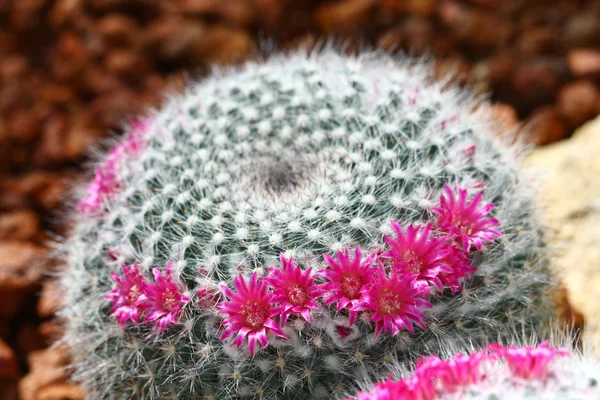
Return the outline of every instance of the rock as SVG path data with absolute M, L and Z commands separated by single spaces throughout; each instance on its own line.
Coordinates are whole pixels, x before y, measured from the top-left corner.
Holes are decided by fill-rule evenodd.
M 27 72 L 29 68 L 29 63 L 28 59 L 20 55 L 15 55 L 5 58 L 0 66 L 0 76 L 3 80 L 8 81 L 8 80 L 22 78 Z
M 549 53 L 551 53 L 556 46 L 557 38 L 557 32 L 546 25 L 540 27 L 536 27 L 526 30 L 519 38 L 517 44 L 517 48 L 522 55 L 528 56 Z
M 554 299 L 558 316 L 559 316 L 560 320 L 571 326 L 580 332 L 584 329 L 584 318 L 582 314 L 577 310 L 573 308 L 569 299 L 569 293 L 567 289 L 561 284 L 560 284 L 557 289 L 556 295 Z
M 350 36 L 356 29 L 360 29 L 360 25 L 364 25 L 367 21 L 376 4 L 376 0 L 348 0 L 341 2 L 328 2 L 318 7 L 314 14 L 314 22 L 321 30 L 327 34 L 333 35 Z
M 41 350 L 33 352 L 28 356 L 28 362 L 30 371 L 19 383 L 19 392 L 21 400 L 40 400 L 39 396 L 46 389 L 55 385 L 64 385 L 68 377 L 65 367 L 68 363 L 68 357 L 63 348 L 52 348 L 51 349 Z M 60 399 L 60 397 L 46 397 L 49 399 Z
M 406 7 L 406 11 L 413 15 L 424 17 L 433 17 L 435 13 L 437 4 L 437 0 L 406 0 L 402 2 L 391 0 L 393 2 L 400 3 L 404 3 Z
M 76 161 L 82 159 L 85 155 L 89 155 L 90 149 L 99 139 L 107 136 L 105 131 L 95 128 L 81 128 L 73 127 L 66 135 L 65 143 L 62 154 L 65 159 Z
M 567 125 L 558 111 L 552 106 L 544 106 L 535 110 L 525 123 L 526 141 L 532 143 L 539 145 L 542 145 L 554 142 L 562 139 L 566 137 L 568 133 Z
M 61 305 L 62 295 L 62 291 L 59 284 L 56 280 L 49 280 L 44 283 L 40 297 L 37 306 L 38 315 L 43 318 L 48 318 L 53 316 L 55 312 L 59 309 Z
M 50 55 L 49 61 L 51 70 L 53 76 L 62 81 L 67 81 L 75 78 L 78 74 L 84 70 L 86 65 L 89 61 L 90 55 L 83 38 L 75 32 L 63 32 L 57 41 L 54 50 Z
M 121 82 L 114 76 L 108 73 L 108 71 L 103 67 L 95 65 L 92 65 L 84 71 L 82 77 L 78 82 L 78 85 L 81 92 L 93 95 L 97 95 L 117 90 L 121 86 Z
M 42 132 L 41 139 L 35 152 L 33 157 L 35 165 L 48 166 L 59 164 L 66 159 L 64 150 L 65 144 L 65 134 L 69 127 L 69 120 L 67 116 L 60 113 L 56 113 L 45 123 Z
M 10 319 L 5 317 L 0 317 L 0 339 L 7 339 L 9 336 L 11 332 L 11 326 L 9 325 L 10 321 Z
M 5 400 L 19 400 L 18 393 L 18 382 L 13 380 L 0 380 L 0 399 Z
M 52 104 L 67 106 L 75 100 L 75 92 L 70 86 L 62 84 L 49 83 L 45 83 L 41 88 L 39 92 L 39 100 Z M 52 109 L 50 114 L 54 114 L 56 111 Z
M 17 209 L 4 213 L 0 213 L 0 240 L 29 241 L 33 240 L 39 234 L 41 227 L 40 216 L 36 213 L 32 211 L 24 209 Z
M 135 20 L 123 14 L 109 14 L 99 19 L 97 26 L 98 32 L 103 39 L 112 45 L 127 46 L 131 46 L 135 44 L 138 38 L 137 38 L 139 26 Z
M 64 200 L 63 196 L 64 192 L 67 188 L 68 174 L 64 174 L 40 171 L 36 171 L 25 175 L 17 175 L 6 177 L 0 180 L 0 205 L 0 209 L 9 209 L 25 207 L 30 208 L 55 209 Z
M 39 288 L 44 271 L 46 251 L 42 247 L 29 243 L 25 243 L 13 241 L 0 242 L 0 305 L 0 317 L 6 317 L 15 315 L 21 308 L 26 300 Z
M 597 16 L 593 13 L 582 11 L 571 16 L 565 25 L 561 37 L 564 43 L 568 48 L 583 47 L 597 47 L 600 43 L 600 21 Z
M 581 127 L 571 139 L 535 150 L 527 160 L 526 168 L 542 182 L 538 192 L 540 212 L 544 222 L 550 230 L 549 245 L 552 250 L 551 265 L 561 279 L 568 292 L 569 300 L 575 310 L 583 314 L 587 325 L 595 331 L 592 339 L 600 346 L 600 302 L 596 301 L 600 288 L 600 246 L 598 241 L 600 237 L 600 117 Z
M 29 354 L 35 351 L 43 349 L 47 347 L 51 343 L 47 343 L 45 339 L 38 330 L 37 326 L 32 322 L 27 322 L 22 325 L 18 331 L 17 336 L 17 342 L 16 347 L 20 355 L 21 354 Z
M 51 385 L 39 391 L 36 398 L 38 400 L 83 400 L 85 396 L 84 391 L 80 387 L 76 385 L 63 383 L 64 384 L 57 384 Z
M 39 333 L 45 341 L 47 343 L 52 343 L 59 339 L 64 332 L 63 328 L 60 323 L 56 321 L 50 320 L 51 321 L 46 321 L 40 324 L 39 329 Z
M 582 77 L 596 78 L 600 77 L 600 51 L 591 49 L 576 49 L 569 52 L 567 56 L 567 60 L 570 70 L 575 76 Z
M 76 0 L 56 0 L 53 5 L 52 9 L 50 12 L 50 20 L 51 24 L 55 27 L 60 27 L 71 21 L 76 20 L 81 18 L 83 12 L 82 9 L 85 5 L 81 2 Z
M 403 49 L 414 55 L 423 55 L 431 49 L 435 37 L 434 30 L 432 23 L 425 19 L 419 18 L 409 18 L 400 26 L 386 32 L 379 37 L 377 43 L 377 47 L 387 51 L 393 51 Z
M 89 105 L 86 115 L 87 120 L 86 126 L 97 126 L 114 129 L 118 129 L 124 121 L 133 117 L 138 113 L 142 111 L 143 107 L 134 91 L 125 89 L 122 89 L 115 92 L 111 92 L 100 95 L 93 101 Z
M 522 114 L 526 114 L 537 107 L 543 105 L 551 103 L 555 98 L 561 85 L 565 80 L 568 73 L 568 69 L 565 59 L 545 57 L 543 58 L 539 57 L 519 64 L 514 73 L 512 80 L 512 85 L 513 95 L 515 99 L 519 104 L 518 111 Z
M 198 61 L 202 60 L 205 47 L 208 46 L 206 35 L 206 27 L 201 23 L 193 23 L 177 16 L 164 17 L 154 21 L 143 31 L 142 42 L 147 51 L 155 55 L 159 60 L 163 60 L 167 62 L 174 62 L 186 60 Z
M 240 27 L 247 27 L 255 21 L 257 15 L 256 10 L 252 3 L 245 0 L 230 0 L 226 1 L 218 0 L 183 0 L 181 3 L 181 9 L 183 13 L 202 16 L 215 16 L 221 19 L 229 25 Z
M 495 103 L 491 105 L 492 116 L 499 124 L 499 134 L 502 136 L 512 133 L 519 122 L 518 116 L 514 108 L 509 105 L 501 103 Z
M 476 90 L 482 93 L 486 93 L 490 91 L 494 91 L 495 95 L 501 97 L 511 93 L 510 86 L 510 81 L 513 73 L 517 65 L 517 60 L 513 55 L 502 53 L 488 58 L 474 65 L 471 74 L 471 80 L 476 86 Z
M 438 13 L 441 23 L 446 26 L 449 31 L 476 52 L 482 51 L 489 52 L 489 48 L 498 48 L 505 47 L 511 37 L 513 29 L 513 21 L 504 18 L 496 13 L 487 12 L 452 1 L 444 0 L 438 8 Z
M 211 63 L 226 65 L 240 62 L 246 59 L 251 54 L 254 49 L 254 44 L 253 40 L 248 33 L 242 30 L 225 27 L 212 27 L 206 34 L 206 41 L 209 45 L 204 49 L 197 49 L 199 56 L 203 56 L 204 59 Z
M 442 79 L 450 77 L 453 83 L 463 86 L 467 83 L 471 69 L 471 67 L 463 57 L 459 56 L 452 56 L 454 57 L 440 58 L 435 61 L 434 70 L 434 76 L 437 78 Z
M 17 378 L 19 374 L 16 357 L 14 352 L 10 346 L 0 338 L 0 380 L 7 380 Z
M 104 61 L 105 66 L 109 73 L 116 75 L 134 82 L 136 82 L 147 74 L 150 69 L 149 61 L 141 54 L 134 51 L 120 49 L 109 52 Z
M 598 104 L 600 100 L 600 92 L 594 83 L 583 80 L 567 84 L 561 88 L 558 98 L 558 110 L 573 129 L 594 117 L 598 114 Z
M 41 125 L 39 119 L 29 110 L 22 109 L 15 112 L 7 119 L 9 131 L 9 134 L 13 140 L 24 143 L 28 143 L 34 141 L 39 135 Z

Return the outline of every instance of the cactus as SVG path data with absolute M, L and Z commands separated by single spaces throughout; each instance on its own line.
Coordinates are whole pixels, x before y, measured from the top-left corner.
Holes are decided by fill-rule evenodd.
M 370 400 L 484 400 L 522 399 L 543 400 L 591 400 L 600 398 L 600 363 L 596 357 L 586 356 L 578 351 L 550 347 L 548 340 L 536 346 L 504 346 L 497 343 L 490 344 L 482 351 L 473 352 L 469 354 L 455 354 L 451 359 L 443 360 L 436 356 L 428 356 L 419 360 L 412 375 L 399 380 L 391 379 L 378 383 L 368 392 L 361 392 L 355 397 L 345 399 Z
M 64 248 L 69 267 L 61 276 L 67 299 L 60 314 L 66 323 L 63 341 L 72 349 L 74 378 L 83 383 L 92 398 L 314 399 L 339 397 L 358 385 L 359 376 L 385 377 L 392 360 L 412 361 L 461 336 L 483 344 L 504 325 L 532 331 L 548 318 L 548 275 L 530 193 L 517 165 L 518 149 L 503 145 L 489 133 L 496 128 L 481 102 L 444 81 L 433 81 L 430 67 L 414 60 L 397 60 L 377 53 L 348 58 L 326 49 L 317 53 L 274 56 L 262 63 L 249 63 L 234 71 L 217 72 L 129 128 L 127 136 L 98 164 L 93 182 L 83 192 L 73 231 Z

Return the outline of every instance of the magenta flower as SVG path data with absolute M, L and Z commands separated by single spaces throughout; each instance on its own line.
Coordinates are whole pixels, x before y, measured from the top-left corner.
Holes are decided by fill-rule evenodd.
M 80 210 L 85 213 L 95 212 L 101 207 L 103 198 L 113 193 L 119 186 L 114 172 L 105 170 L 104 168 L 98 167 L 95 170 L 95 176 L 93 181 L 86 187 L 87 196 L 78 203 Z
M 361 392 L 357 394 L 357 400 L 386 400 L 405 399 L 405 390 L 403 381 L 393 381 L 389 378 L 388 381 L 377 383 L 371 392 Z M 351 400 L 353 399 L 347 398 L 344 400 Z
M 440 228 L 459 241 L 462 245 L 464 250 L 468 252 L 473 245 L 479 250 L 482 248 L 484 241 L 493 241 L 495 237 L 501 237 L 502 235 L 499 231 L 493 228 L 499 225 L 499 221 L 495 218 L 485 217 L 494 208 L 494 204 L 490 203 L 481 205 L 483 195 L 480 191 L 471 202 L 467 204 L 467 190 L 458 187 L 456 194 L 447 184 L 444 187 L 445 194 L 440 195 L 440 206 L 432 208 L 432 212 L 438 215 L 437 223 Z
M 443 246 L 445 250 L 445 254 L 443 258 L 438 260 L 453 271 L 449 273 L 441 273 L 438 277 L 442 284 L 450 288 L 453 294 L 462 289 L 460 280 L 463 278 L 470 278 L 472 274 L 476 271 L 476 267 L 472 266 L 470 260 L 461 249 L 450 243 L 446 242 Z
M 414 379 L 411 380 L 407 379 L 399 381 L 393 381 L 389 378 L 388 381 L 378 383 L 371 392 L 367 393 L 362 392 L 357 394 L 357 400 L 409 400 L 407 399 L 416 400 L 429 400 L 433 398 L 429 397 L 421 396 L 419 382 Z
M 547 378 L 550 372 L 549 365 L 556 357 L 570 355 L 566 349 L 553 349 L 548 346 L 549 342 L 545 341 L 536 347 L 522 347 L 510 346 L 506 347 L 499 344 L 492 344 L 487 347 L 492 353 L 505 359 L 510 370 L 513 375 L 519 377 L 526 379 L 543 379 Z
M 474 353 L 469 355 L 457 354 L 453 359 L 447 360 L 442 360 L 435 356 L 422 357 L 417 363 L 415 374 L 425 381 L 436 382 L 439 391 L 445 393 L 451 393 L 460 390 L 462 387 L 476 383 L 483 379 L 484 375 L 482 371 L 482 362 L 486 360 L 486 356 L 482 353 Z
M 449 393 L 459 392 L 470 385 L 475 385 L 487 379 L 488 372 L 485 368 L 489 363 L 501 358 L 505 359 L 513 376 L 528 379 L 546 379 L 550 374 L 549 365 L 556 357 L 569 355 L 568 351 L 564 349 L 553 349 L 548 347 L 548 342 L 544 342 L 536 347 L 518 347 L 512 346 L 506 347 L 499 344 L 491 344 L 483 351 L 473 353 L 469 355 L 458 354 L 449 360 L 442 360 L 436 356 L 423 357 L 417 361 L 416 367 L 413 375 L 398 381 L 389 380 L 377 384 L 371 392 L 357 394 L 358 400 L 435 400 Z
M 163 332 L 168 325 L 176 323 L 183 308 L 191 299 L 183 294 L 183 290 L 180 283 L 175 281 L 172 275 L 173 260 L 167 264 L 166 270 L 163 272 L 156 268 L 152 270 L 155 280 L 155 284 L 146 284 L 144 293 L 147 299 L 143 306 L 149 313 L 146 318 L 147 322 L 157 321 L 155 326 L 157 330 Z
M 329 281 L 319 286 L 322 293 L 327 296 L 323 304 L 327 305 L 337 302 L 337 310 L 338 312 L 347 307 L 349 308 L 349 322 L 351 326 L 356 321 L 357 313 L 352 307 L 358 303 L 361 296 L 361 292 L 365 286 L 370 283 L 374 270 L 371 266 L 376 258 L 376 254 L 369 254 L 364 260 L 359 248 L 354 249 L 354 257 L 350 259 L 350 251 L 347 247 L 343 252 L 339 251 L 337 255 L 337 261 L 327 254 L 322 255 L 329 268 L 320 271 L 320 275 Z
M 87 196 L 79 202 L 79 207 L 81 211 L 85 213 L 96 212 L 101 208 L 103 198 L 109 198 L 117 191 L 120 186 L 116 176 L 123 159 L 127 154 L 132 155 L 137 155 L 142 149 L 144 143 L 143 139 L 143 135 L 148 128 L 149 120 L 142 120 L 131 122 L 132 129 L 124 141 L 110 150 L 104 163 L 95 169 L 95 176 L 93 181 L 87 187 Z
M 122 277 L 115 273 L 111 273 L 111 277 L 116 281 L 116 286 L 104 297 L 108 300 L 112 301 L 111 315 L 116 317 L 119 324 L 124 327 L 129 319 L 137 325 L 143 310 L 143 305 L 146 299 L 143 293 L 146 282 L 144 278 L 140 273 L 137 264 L 133 264 L 129 266 L 122 265 L 123 276 Z
M 310 310 L 319 308 L 315 300 L 320 295 L 320 288 L 314 284 L 314 277 L 311 276 L 312 268 L 304 271 L 298 266 L 295 266 L 293 258 L 286 260 L 285 256 L 280 254 L 281 267 L 273 267 L 269 268 L 269 275 L 263 279 L 273 287 L 273 301 L 281 304 L 282 308 L 282 312 L 280 318 L 280 326 L 285 325 L 290 314 L 297 313 L 301 315 L 307 322 L 311 322 Z
M 393 381 L 390 377 L 387 381 L 378 383 L 371 392 L 367 393 L 362 392 L 357 394 L 357 400 L 434 400 L 437 396 L 434 387 L 430 379 L 422 379 L 418 376 L 413 376 L 397 381 Z
M 454 271 L 443 261 L 446 251 L 443 238 L 436 238 L 431 236 L 432 229 L 430 224 L 422 226 L 408 226 L 405 233 L 398 222 L 392 221 L 392 227 L 396 233 L 397 238 L 385 237 L 384 239 L 391 249 L 382 254 L 381 257 L 393 259 L 395 271 L 396 270 L 404 274 L 416 274 L 419 281 L 426 281 L 430 283 L 440 291 L 443 291 L 443 285 L 438 276 L 443 273 L 448 275 Z
M 219 303 L 217 307 L 223 309 L 218 313 L 228 315 L 222 324 L 226 327 L 219 339 L 224 340 L 235 335 L 234 345 L 240 347 L 246 338 L 248 339 L 248 348 L 250 355 L 254 354 L 257 341 L 264 348 L 268 343 L 267 333 L 288 339 L 275 320 L 275 317 L 281 313 L 281 307 L 273 307 L 274 295 L 269 292 L 266 282 L 259 281 L 256 271 L 250 278 L 248 283 L 240 273 L 234 280 L 235 293 L 223 284 L 220 289 L 229 300 Z
M 146 118 L 147 119 L 135 120 L 130 123 L 131 131 L 122 143 L 122 147 L 124 148 L 125 152 L 131 155 L 138 155 L 142 150 L 145 143 L 144 137 L 150 126 L 151 120 L 152 119 Z
M 361 291 L 360 301 L 353 304 L 350 311 L 371 311 L 371 321 L 376 322 L 375 337 L 384 332 L 391 330 L 393 337 L 404 328 L 414 334 L 414 324 L 426 329 L 423 312 L 418 308 L 429 308 L 433 306 L 423 297 L 429 293 L 430 288 L 426 285 L 419 285 L 416 281 L 417 275 L 403 274 L 393 270 L 389 277 L 381 261 L 378 268 L 369 285 L 365 285 Z

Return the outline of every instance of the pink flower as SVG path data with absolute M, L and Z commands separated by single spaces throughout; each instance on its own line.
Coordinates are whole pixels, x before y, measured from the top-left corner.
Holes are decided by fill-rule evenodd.
M 505 359 L 512 374 L 525 379 L 546 379 L 549 375 L 549 365 L 556 357 L 570 355 L 566 349 L 554 349 L 549 347 L 549 342 L 545 341 L 536 347 L 521 347 L 511 346 L 505 347 L 499 344 L 491 344 L 488 348 L 492 353 Z
M 392 227 L 396 233 L 397 238 L 385 237 L 384 239 L 391 249 L 382 254 L 381 257 L 386 258 L 391 258 L 394 262 L 394 268 L 398 271 L 405 274 L 416 274 L 419 281 L 426 281 L 430 283 L 440 291 L 443 291 L 443 285 L 438 276 L 443 273 L 448 274 L 453 272 L 452 268 L 447 265 L 443 260 L 446 252 L 444 245 L 444 240 L 440 238 L 431 237 L 432 230 L 430 224 L 422 226 L 408 226 L 405 234 L 399 223 L 392 221 Z
M 234 280 L 235 293 L 223 284 L 221 290 L 229 300 L 219 303 L 217 307 L 223 309 L 219 312 L 228 316 L 222 323 L 226 328 L 219 339 L 224 340 L 235 335 L 234 345 L 240 347 L 246 338 L 248 339 L 248 348 L 250 355 L 254 354 L 257 341 L 263 347 L 267 347 L 268 341 L 267 337 L 268 333 L 288 339 L 275 320 L 275 317 L 281 313 L 281 307 L 273 307 L 274 295 L 269 292 L 266 282 L 259 281 L 256 271 L 250 278 L 248 283 L 240 273 Z
M 95 169 L 95 176 L 93 182 L 87 186 L 87 196 L 79 202 L 79 207 L 81 211 L 85 213 L 96 212 L 101 208 L 103 199 L 111 197 L 120 187 L 117 176 L 122 160 L 127 154 L 132 155 L 137 155 L 142 150 L 143 144 L 143 135 L 147 129 L 149 124 L 148 120 L 136 121 L 131 123 L 132 129 L 122 143 L 116 146 L 109 151 L 106 159 L 103 164 Z
M 96 174 L 93 181 L 86 187 L 87 196 L 78 203 L 80 210 L 85 213 L 95 212 L 101 207 L 103 198 L 113 193 L 119 186 L 114 172 L 105 170 L 104 168 L 98 167 L 94 170 Z
M 111 273 L 111 276 L 117 284 L 105 298 L 112 301 L 111 314 L 116 317 L 118 322 L 121 326 L 125 326 L 129 319 L 136 324 L 139 323 L 140 316 L 143 310 L 143 304 L 146 298 L 143 292 L 146 282 L 144 277 L 140 274 L 137 263 L 129 266 L 122 265 L 123 276 L 122 277 L 115 273 Z
M 380 333 L 391 330 L 393 337 L 405 328 L 414 334 L 414 324 L 426 329 L 423 312 L 418 308 L 430 308 L 432 305 L 422 297 L 429 293 L 429 286 L 416 284 L 417 275 L 403 274 L 393 270 L 390 276 L 380 262 L 379 266 L 369 285 L 365 285 L 361 291 L 360 301 L 352 305 L 351 311 L 368 311 L 372 312 L 371 318 L 376 324 L 375 334 L 376 338 Z
M 365 286 L 370 283 L 374 270 L 371 266 L 376 258 L 376 254 L 370 254 L 363 261 L 361 252 L 359 248 L 354 249 L 354 257 L 350 259 L 350 251 L 347 247 L 343 252 L 339 251 L 337 255 L 337 261 L 327 254 L 322 255 L 329 268 L 320 271 L 320 275 L 329 281 L 319 286 L 322 293 L 327 296 L 323 304 L 327 305 L 337 302 L 337 312 L 347 307 L 349 308 L 349 322 L 351 326 L 355 321 L 358 313 L 351 308 L 358 303 L 361 296 L 361 292 Z
M 449 273 L 441 273 L 438 277 L 442 284 L 450 288 L 453 294 L 462 289 L 460 280 L 463 278 L 470 278 L 472 274 L 476 271 L 475 267 L 471 265 L 471 260 L 466 256 L 464 252 L 451 243 L 444 243 L 445 254 L 443 258 L 438 260 L 453 271 Z
M 462 387 L 476 383 L 483 379 L 484 376 L 481 365 L 487 357 L 482 353 L 475 353 L 468 355 L 458 354 L 452 359 L 444 361 L 435 356 L 422 357 L 417 363 L 415 374 L 425 380 L 437 383 L 439 392 L 448 393 L 459 391 Z
M 128 135 L 123 142 L 122 145 L 126 153 L 133 155 L 138 155 L 142 151 L 144 144 L 144 134 L 148 131 L 151 121 L 152 120 L 148 118 L 144 118 L 146 119 L 135 120 L 130 123 L 130 127 L 131 129 Z
M 499 225 L 499 221 L 494 218 L 484 217 L 494 208 L 494 204 L 490 203 L 481 205 L 483 195 L 480 191 L 471 202 L 467 204 L 467 190 L 458 187 L 456 194 L 447 184 L 444 187 L 445 194 L 440 195 L 440 206 L 432 208 L 432 212 L 438 215 L 437 223 L 439 227 L 458 240 L 462 245 L 465 251 L 469 251 L 473 244 L 478 250 L 482 248 L 484 241 L 493 241 L 495 237 L 501 237 L 502 235 L 499 231 L 493 228 Z
M 370 393 L 358 393 L 357 400 L 432 400 L 436 398 L 435 389 L 430 381 L 421 379 L 417 376 L 413 376 L 394 382 L 390 377 L 387 381 L 378 383 Z
M 385 382 L 378 383 L 370 393 L 360 393 L 356 396 L 359 400 L 434 400 L 446 394 L 458 392 L 471 385 L 475 385 L 486 379 L 488 372 L 484 369 L 488 361 L 493 361 L 499 358 L 504 358 L 514 376 L 526 379 L 546 379 L 549 374 L 549 365 L 556 357 L 569 355 L 568 351 L 564 349 L 553 349 L 548 347 L 548 342 L 544 342 L 537 347 L 517 347 L 513 346 L 505 347 L 499 344 L 491 344 L 483 351 L 473 353 L 469 355 L 458 354 L 449 360 L 442 360 L 436 356 L 423 357 L 417 361 L 416 367 L 413 375 L 397 382 L 389 379 Z
M 315 300 L 319 295 L 320 291 L 319 287 L 314 284 L 314 277 L 311 276 L 312 268 L 304 271 L 298 266 L 295 266 L 293 258 L 287 260 L 282 253 L 280 256 L 281 268 L 277 267 L 273 267 L 269 268 L 269 275 L 263 279 L 273 287 L 273 301 L 281 304 L 283 308 L 280 320 L 280 326 L 285 325 L 290 314 L 295 313 L 299 313 L 307 322 L 311 323 L 310 310 L 319 308 Z
M 145 293 L 147 300 L 144 304 L 145 308 L 149 313 L 145 320 L 149 322 L 156 321 L 156 327 L 159 331 L 163 332 L 169 324 L 175 324 L 183 308 L 191 299 L 183 294 L 183 290 L 180 283 L 176 282 L 172 276 L 173 261 L 170 261 L 167 266 L 164 274 L 157 268 L 153 269 L 155 284 L 147 284 L 145 287 Z

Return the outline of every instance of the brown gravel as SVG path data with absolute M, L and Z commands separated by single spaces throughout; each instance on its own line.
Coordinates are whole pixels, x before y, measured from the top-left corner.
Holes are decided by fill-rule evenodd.
M 404 51 L 416 55 L 435 55 L 437 75 L 455 71 L 458 83 L 470 86 L 479 93 L 490 92 L 495 114 L 508 132 L 519 122 L 530 128 L 527 140 L 541 145 L 568 137 L 576 127 L 595 116 L 600 109 L 600 0 L 325 0 L 0 0 L 0 305 L 0 400 L 16 399 L 18 375 L 6 376 L 6 370 L 30 373 L 19 385 L 22 399 L 81 399 L 82 393 L 75 387 L 64 384 L 63 375 L 50 379 L 39 365 L 59 365 L 65 361 L 52 352 L 36 351 L 59 333 L 61 327 L 50 318 L 57 305 L 54 284 L 41 285 L 52 266 L 44 260 L 48 247 L 48 232 L 65 233 L 58 214 L 68 188 L 82 176 L 80 168 L 92 143 L 112 132 L 120 132 L 121 125 L 148 106 L 160 103 L 165 93 L 181 90 L 187 79 L 204 75 L 212 64 L 234 64 L 271 47 L 268 38 L 284 50 L 300 45 L 315 46 L 322 37 L 335 36 L 352 52 L 368 45 L 388 51 Z

